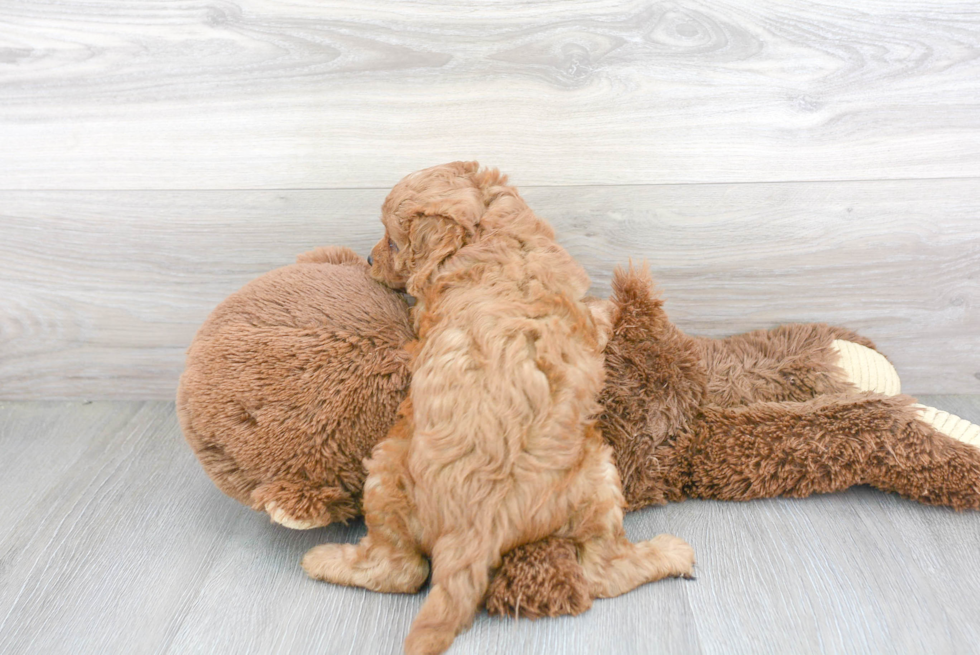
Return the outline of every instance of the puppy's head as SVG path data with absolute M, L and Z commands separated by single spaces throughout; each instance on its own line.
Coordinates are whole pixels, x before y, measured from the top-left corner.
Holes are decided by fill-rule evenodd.
M 455 162 L 416 172 L 402 179 L 393 189 L 384 202 L 381 213 L 386 234 L 372 250 L 372 277 L 394 289 L 407 290 L 412 296 L 418 296 L 437 267 L 451 257 L 472 239 L 487 207 L 489 188 L 505 184 L 505 178 L 495 170 L 480 170 L 477 162 Z

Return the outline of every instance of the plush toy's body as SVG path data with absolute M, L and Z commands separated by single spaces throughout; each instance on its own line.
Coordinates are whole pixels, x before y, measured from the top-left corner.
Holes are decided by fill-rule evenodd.
M 613 330 L 605 352 L 606 377 L 599 428 L 614 450 L 629 510 L 691 497 L 738 500 L 784 495 L 798 497 L 867 484 L 926 503 L 980 510 L 980 447 L 980 427 L 918 407 L 910 397 L 898 395 L 893 371 L 868 341 L 847 330 L 820 325 L 794 325 L 718 340 L 686 336 L 669 322 L 647 273 L 632 270 L 617 273 L 610 308 Z M 311 528 L 356 516 L 365 475 L 361 462 L 391 425 L 409 384 L 407 342 L 412 339 L 407 306 L 398 295 L 368 279 L 366 263 L 349 250 L 334 247 L 303 255 L 301 263 L 266 274 L 220 305 L 195 338 L 178 394 L 178 415 L 187 438 L 209 475 L 223 491 L 289 527 Z M 538 616 L 582 612 L 592 603 L 571 543 L 549 539 L 519 547 L 507 555 L 491 586 L 486 605 L 492 613 Z

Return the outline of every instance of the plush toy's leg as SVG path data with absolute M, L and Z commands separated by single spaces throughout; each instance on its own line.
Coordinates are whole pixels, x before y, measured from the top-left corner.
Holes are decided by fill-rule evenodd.
M 908 440 L 886 445 L 892 452 L 880 453 L 878 466 L 872 469 L 869 483 L 881 489 L 894 491 L 923 503 L 949 506 L 959 509 L 980 509 L 980 427 L 942 411 L 919 405 L 909 406 L 915 419 L 907 428 Z
M 950 438 L 919 419 L 921 411 L 908 396 L 888 397 L 876 394 L 850 394 L 824 397 L 801 403 L 763 403 L 740 408 L 705 407 L 702 419 L 679 442 L 690 453 L 691 479 L 688 489 L 691 496 L 729 500 L 742 500 L 783 495 L 798 497 L 842 490 L 856 484 L 870 484 L 885 491 L 894 491 L 920 502 L 980 510 L 980 449 Z
M 831 348 L 838 356 L 838 366 L 843 369 L 846 380 L 852 384 L 858 390 L 878 393 L 886 395 L 898 395 L 901 391 L 900 379 L 893 365 L 882 355 L 876 351 L 858 343 L 841 339 L 832 341 Z
M 367 464 L 368 476 L 364 489 L 365 521 L 369 532 L 358 545 L 342 544 L 325 544 L 309 550 L 303 558 L 302 566 L 311 577 L 343 585 L 364 587 L 376 591 L 398 593 L 415 593 L 428 577 L 429 566 L 418 545 L 417 536 L 419 532 L 411 502 L 405 491 L 405 459 L 407 455 L 408 439 L 389 437 L 378 445 Z M 392 434 L 400 429 L 396 425 Z
M 941 433 L 955 440 L 980 448 L 980 426 L 947 412 L 923 405 L 919 404 L 914 406 L 919 409 L 919 420 L 926 423 Z
M 901 394 L 901 383 L 897 372 L 892 364 L 882 355 L 876 351 L 863 345 L 842 339 L 838 339 L 832 342 L 832 347 L 839 357 L 838 365 L 842 368 L 848 381 L 861 391 L 873 392 L 891 396 Z M 920 409 L 919 419 L 950 438 L 980 447 L 980 426 L 938 409 L 921 405 L 914 405 Z
M 702 403 L 731 407 L 763 401 L 805 401 L 820 395 L 862 390 L 876 390 L 869 387 L 869 374 L 889 366 L 885 358 L 874 350 L 871 342 L 848 330 L 822 324 L 787 324 L 772 330 L 760 330 L 723 339 L 695 338 L 691 340 L 707 373 L 706 396 Z

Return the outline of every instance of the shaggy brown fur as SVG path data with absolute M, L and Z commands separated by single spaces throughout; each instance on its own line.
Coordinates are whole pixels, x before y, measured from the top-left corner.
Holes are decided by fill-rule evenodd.
M 533 619 L 548 616 L 577 615 L 592 607 L 593 600 L 588 584 L 577 558 L 577 552 L 574 542 L 566 538 L 550 537 L 543 540 L 515 548 L 504 557 L 508 574 L 494 576 L 487 593 L 486 608 L 490 614 L 519 616 Z M 531 596 L 525 600 L 522 595 L 529 592 Z M 522 604 L 522 599 L 531 603 Z
M 612 302 L 613 334 L 605 349 L 606 376 L 599 427 L 613 448 L 628 506 L 633 509 L 693 497 L 734 500 L 843 490 L 855 484 L 869 484 L 925 503 L 980 510 L 980 450 L 949 438 L 914 418 L 909 398 L 850 393 L 829 346 L 838 337 L 872 347 L 871 343 L 848 331 L 820 325 L 791 325 L 717 341 L 686 336 L 671 324 L 645 270 L 617 271 Z M 366 475 L 360 459 L 383 437 L 408 386 L 408 356 L 402 346 L 411 335 L 407 307 L 395 294 L 369 279 L 367 263 L 345 250 L 342 264 L 302 264 L 266 274 L 218 307 L 191 346 L 179 394 L 178 413 L 188 439 L 209 475 L 223 491 L 254 507 L 251 491 L 267 484 L 274 502 L 296 520 L 315 523 L 342 519 L 359 509 L 358 495 Z M 592 597 L 567 549 L 547 539 L 506 554 L 485 601 L 490 612 L 532 617 L 584 611 Z M 344 429 L 358 419 L 364 421 L 365 431 Z M 373 346 L 351 347 L 366 335 Z M 306 261 L 337 261 L 334 257 L 312 256 Z M 243 407 L 263 409 L 246 416 Z
M 607 441 L 613 445 L 629 509 L 692 497 L 734 500 L 779 496 L 799 496 L 843 490 L 856 484 L 870 484 L 926 503 L 948 505 L 958 509 L 980 509 L 980 450 L 949 438 L 918 420 L 909 396 L 890 397 L 852 391 L 834 362 L 830 342 L 842 338 L 873 348 L 873 343 L 847 330 L 821 325 L 790 325 L 716 341 L 686 336 L 669 322 L 647 271 L 629 270 L 615 273 L 613 303 L 618 312 L 606 353 L 607 381 L 599 401 L 605 408 L 598 425 Z M 720 386 L 721 379 L 729 380 L 731 391 Z
M 187 354 L 187 364 L 178 388 L 177 411 L 185 437 L 216 485 L 229 496 L 260 511 L 275 507 L 313 527 L 358 516 L 365 473 L 362 461 L 390 428 L 398 405 L 406 395 L 411 378 L 405 343 L 414 338 L 405 302 L 366 275 L 366 262 L 347 248 L 325 248 L 300 256 L 299 263 L 263 275 L 221 303 L 200 329 Z
M 635 545 L 627 541 L 622 525 L 623 498 L 609 448 L 592 425 L 602 381 L 602 341 L 583 299 L 590 283 L 583 269 L 555 242 L 552 229 L 533 213 L 499 172 L 459 162 L 414 173 L 395 186 L 382 208 L 385 236 L 375 249 L 372 276 L 394 288 L 406 288 L 418 301 L 413 313 L 419 337 L 409 395 L 391 435 L 376 448 L 369 463 L 364 505 L 368 534 L 357 546 L 329 544 L 312 549 L 303 559 L 304 569 L 315 578 L 382 591 L 416 592 L 429 573 L 423 554 L 432 561 L 432 588 L 405 641 L 406 654 L 442 653 L 471 621 L 488 588 L 490 571 L 498 567 L 504 552 L 551 534 L 572 540 L 584 580 L 592 597 L 614 597 L 646 582 L 690 573 L 695 558 L 689 545 L 667 534 Z

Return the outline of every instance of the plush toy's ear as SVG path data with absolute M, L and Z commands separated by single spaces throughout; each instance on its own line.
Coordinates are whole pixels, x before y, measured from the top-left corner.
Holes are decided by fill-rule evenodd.
M 409 229 L 409 247 L 411 251 L 407 254 L 415 262 L 414 271 L 406 283 L 406 291 L 413 296 L 419 296 L 423 286 L 439 265 L 454 254 L 464 245 L 468 230 L 457 221 L 445 215 L 420 213 L 411 223 Z
M 340 246 L 331 246 L 327 247 L 318 247 L 313 250 L 301 254 L 297 256 L 296 263 L 316 263 L 343 264 L 368 266 L 367 261 L 349 248 Z

